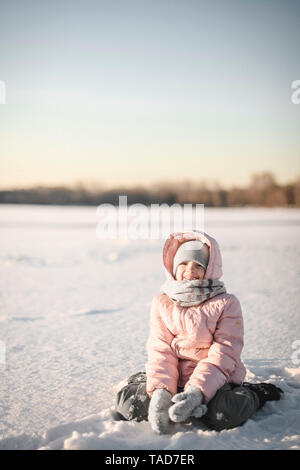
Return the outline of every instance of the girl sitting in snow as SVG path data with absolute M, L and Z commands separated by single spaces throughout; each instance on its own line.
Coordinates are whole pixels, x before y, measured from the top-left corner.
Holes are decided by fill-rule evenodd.
M 218 431 L 233 428 L 242 424 L 268 400 L 279 400 L 281 390 L 271 384 L 252 384 L 244 382 L 246 371 L 240 357 L 243 346 L 243 319 L 240 303 L 234 295 L 227 293 L 224 284 L 220 279 L 222 275 L 222 263 L 220 249 L 215 239 L 201 232 L 193 231 L 186 233 L 174 233 L 166 240 L 163 251 L 163 261 L 166 272 L 167 279 L 159 294 L 154 297 L 151 308 L 150 335 L 147 344 L 148 360 L 145 367 L 147 372 L 140 372 L 130 377 L 127 384 L 117 394 L 116 407 L 113 413 L 113 418 L 139 421 L 148 419 L 153 430 L 159 434 L 168 433 L 170 422 L 178 423 L 193 418 L 198 418 L 210 428 Z

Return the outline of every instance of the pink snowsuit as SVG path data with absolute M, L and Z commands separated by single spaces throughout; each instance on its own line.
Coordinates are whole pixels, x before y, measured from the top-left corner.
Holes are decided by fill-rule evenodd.
M 147 384 L 146 389 L 150 398 L 155 389 L 165 388 L 173 395 L 177 393 L 177 387 L 187 387 L 191 385 L 201 388 L 206 404 L 211 400 L 219 388 L 228 382 L 241 384 L 245 378 L 246 370 L 240 357 L 243 346 L 243 320 L 240 302 L 234 295 L 226 293 L 220 294 L 193 307 L 180 307 L 164 293 L 155 296 L 152 301 L 150 319 L 150 334 L 147 344 L 148 359 L 146 365 Z M 172 233 L 166 241 L 163 250 L 163 261 L 167 277 L 173 279 L 173 259 L 178 248 L 187 239 L 198 239 L 205 243 L 209 246 L 210 253 L 209 262 L 203 279 L 220 279 L 222 275 L 222 262 L 220 250 L 216 240 L 206 234 L 194 231 L 186 233 Z

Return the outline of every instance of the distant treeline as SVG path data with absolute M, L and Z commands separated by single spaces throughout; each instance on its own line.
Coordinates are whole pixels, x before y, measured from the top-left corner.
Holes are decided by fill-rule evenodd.
M 33 204 L 68 205 L 88 205 L 97 206 L 104 203 L 119 205 L 119 195 L 127 195 L 127 204 L 141 203 L 145 205 L 166 203 L 170 205 L 175 203 L 184 204 L 204 204 L 209 207 L 234 207 L 249 206 L 272 207 L 300 207 L 300 177 L 293 182 L 283 185 L 279 185 L 271 172 L 253 174 L 248 187 L 233 187 L 229 189 L 224 189 L 217 183 L 212 184 L 202 181 L 198 183 L 187 181 L 180 182 L 173 184 L 163 182 L 154 184 L 149 189 L 141 186 L 133 188 L 119 187 L 111 189 L 92 188 L 80 183 L 73 187 L 58 186 L 52 187 L 39 186 L 25 189 L 0 190 L 0 203 Z

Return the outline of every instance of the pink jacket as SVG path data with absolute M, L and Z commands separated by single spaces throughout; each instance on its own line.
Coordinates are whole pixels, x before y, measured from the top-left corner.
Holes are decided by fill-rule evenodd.
M 243 321 L 240 303 L 234 295 L 226 293 L 218 295 L 196 306 L 190 307 L 177 306 L 166 294 L 162 293 L 155 296 L 152 302 L 150 318 L 150 334 L 147 344 L 148 360 L 146 364 L 147 384 L 147 392 L 151 397 L 154 390 L 158 388 L 164 388 L 173 394 L 177 394 L 177 386 L 185 387 L 192 385 L 200 388 L 205 398 L 206 403 L 214 396 L 217 390 L 227 382 L 242 383 L 245 377 L 246 371 L 240 357 L 243 346 Z M 200 239 L 208 245 L 210 250 L 209 262 L 204 279 L 220 279 L 222 275 L 222 262 L 220 250 L 216 241 L 209 235 L 194 231 L 183 233 L 172 233 L 166 241 L 163 250 L 163 261 L 167 277 L 174 279 L 172 274 L 173 258 L 179 246 L 187 239 Z

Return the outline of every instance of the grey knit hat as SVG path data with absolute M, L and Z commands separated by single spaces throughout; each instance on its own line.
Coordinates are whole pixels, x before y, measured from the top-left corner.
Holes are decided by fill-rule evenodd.
M 188 261 L 194 261 L 201 265 L 206 271 L 208 263 L 209 257 L 209 249 L 207 245 L 198 240 L 192 240 L 183 243 L 178 249 L 174 257 L 173 262 L 173 274 L 175 277 L 177 268 L 181 263 Z

